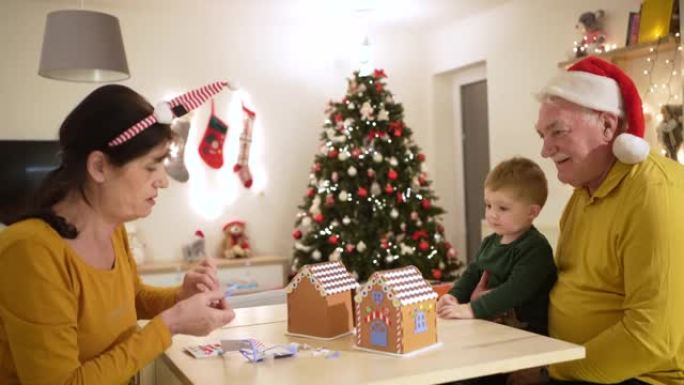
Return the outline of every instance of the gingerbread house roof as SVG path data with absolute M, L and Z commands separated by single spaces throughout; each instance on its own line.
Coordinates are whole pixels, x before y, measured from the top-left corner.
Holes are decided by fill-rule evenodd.
M 438 295 L 424 278 L 418 269 L 414 266 L 408 266 L 402 268 L 380 271 L 373 273 L 367 282 L 357 294 L 355 301 L 360 302 L 368 295 L 372 287 L 378 285 L 382 287 L 388 298 L 392 301 L 393 305 L 397 307 L 434 299 L 437 299 Z
M 311 264 L 303 266 L 286 288 L 286 293 L 291 293 L 303 279 L 308 278 L 315 288 L 320 292 L 321 296 L 326 296 L 357 288 L 359 286 L 353 276 L 349 273 L 341 262 L 322 262 L 324 263 Z

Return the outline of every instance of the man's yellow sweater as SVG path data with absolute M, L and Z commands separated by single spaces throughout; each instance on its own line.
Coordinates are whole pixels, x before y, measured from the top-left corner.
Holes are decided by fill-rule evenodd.
M 549 373 L 556 379 L 585 381 L 599 383 L 617 383 L 634 377 L 651 384 L 684 384 L 684 167 L 660 156 L 651 154 L 647 160 L 635 165 L 616 163 L 593 196 L 584 189 L 576 189 L 567 205 L 560 223 L 561 234 L 557 250 L 558 280 L 550 296 L 549 327 L 551 336 L 584 345 L 587 353 L 586 359 L 552 366 Z
M 56 384 L 126 384 L 133 375 L 165 350 L 171 343 L 171 336 L 167 327 L 157 315 L 175 303 L 178 289 L 158 289 L 143 285 L 138 276 L 135 263 L 131 258 L 123 225 L 112 235 L 112 245 L 116 255 L 114 267 L 110 270 L 98 270 L 86 264 L 75 252 L 51 227 L 41 220 L 29 219 L 9 227 L 0 233 L 0 383 L 29 385 Z M 138 328 L 137 319 L 153 318 L 144 328 Z

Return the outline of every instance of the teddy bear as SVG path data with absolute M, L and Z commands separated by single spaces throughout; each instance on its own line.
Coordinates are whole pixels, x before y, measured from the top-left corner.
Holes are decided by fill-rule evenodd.
M 606 35 L 603 26 L 603 21 L 605 13 L 602 9 L 595 12 L 585 12 L 580 15 L 576 28 L 582 33 L 582 41 L 579 43 L 575 42 L 575 57 L 580 58 L 590 54 L 595 54 L 605 52 Z
M 226 258 L 247 258 L 251 256 L 251 250 L 245 230 L 246 224 L 242 221 L 236 220 L 227 223 L 223 228 L 223 231 L 225 236 L 223 252 L 223 256 Z

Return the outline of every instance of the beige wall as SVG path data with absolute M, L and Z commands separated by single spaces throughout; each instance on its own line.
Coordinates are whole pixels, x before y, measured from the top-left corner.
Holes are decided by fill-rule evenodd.
M 243 189 L 227 167 L 218 173 L 201 166 L 195 149 L 206 124 L 207 108 L 194 115 L 186 162 L 194 168 L 190 184 L 173 183 L 161 196 L 153 215 L 138 222 L 139 235 L 148 243 L 148 255 L 157 260 L 180 258 L 180 246 L 198 228 L 204 229 L 211 250 L 219 245 L 222 224 L 231 218 L 245 219 L 255 252 L 290 256 L 292 225 L 318 144 L 326 101 L 343 97 L 346 78 L 355 67 L 356 20 L 349 15 L 324 9 L 333 2 L 289 1 L 206 0 L 200 3 L 181 0 L 114 1 L 94 0 L 85 2 L 88 8 L 111 13 L 120 17 L 132 78 L 124 83 L 153 100 L 220 78 L 235 79 L 248 91 L 258 115 L 255 131 L 255 167 L 259 173 L 253 191 Z M 538 221 L 540 228 L 554 228 L 571 189 L 556 182 L 553 166 L 539 157 L 540 143 L 533 129 L 538 107 L 532 96 L 557 69 L 557 63 L 566 58 L 576 37 L 576 18 L 584 11 L 602 8 L 607 11 L 610 40 L 623 45 L 628 12 L 638 10 L 640 0 L 512 0 L 493 9 L 447 25 L 418 28 L 405 24 L 376 27 L 371 30 L 375 61 L 389 73 L 389 88 L 404 105 L 407 123 L 415 131 L 415 138 L 426 154 L 440 202 L 448 212 L 446 219 L 447 236 L 461 252 L 464 244 L 462 170 L 457 121 L 451 102 L 459 81 L 469 77 L 477 66 L 488 80 L 491 165 L 512 155 L 524 155 L 540 162 L 551 182 L 550 198 Z M 61 119 L 95 85 L 50 81 L 36 75 L 46 12 L 76 5 L 69 1 L 3 0 L 0 4 L 0 46 L 4 55 L 0 63 L 0 104 L 3 114 L 0 138 L 54 138 Z M 233 135 L 240 131 L 229 105 L 233 96 L 225 93 L 217 98 L 222 115 L 231 117 Z M 228 137 L 229 146 L 237 144 L 237 136 Z M 212 191 L 213 196 L 198 195 L 198 191 Z M 225 201 L 211 206 L 212 198 Z

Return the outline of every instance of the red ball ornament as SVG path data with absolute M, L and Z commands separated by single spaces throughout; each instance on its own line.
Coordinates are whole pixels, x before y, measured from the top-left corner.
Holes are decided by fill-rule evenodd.
M 338 113 L 339 114 L 336 114 L 334 118 L 336 123 L 343 122 L 343 119 L 344 121 L 343 115 Z
M 374 170 L 369 168 L 367 171 L 367 176 L 370 178 L 374 178 L 375 174 L 375 171 Z
M 387 184 L 385 187 L 385 192 L 388 194 L 390 194 L 394 192 L 394 188 L 391 184 Z
M 315 194 L 315 189 L 313 188 L 308 188 L 307 191 L 306 195 L 310 198 L 313 198 Z
M 426 198 L 421 201 L 421 205 L 423 209 L 427 210 L 431 207 L 431 203 L 429 199 Z
M 352 157 L 357 158 L 361 155 L 362 152 L 361 149 L 357 148 L 353 148 L 351 152 Z
M 425 186 L 427 183 L 426 175 L 425 173 L 421 173 L 418 178 L 418 181 L 421 186 Z
M 432 274 L 435 279 L 440 280 L 441 280 L 442 276 L 442 271 L 438 269 L 432 269 Z
M 377 92 L 382 92 L 384 88 L 382 83 L 378 82 L 375 83 L 375 88 Z
M 332 234 L 328 239 L 328 243 L 332 245 L 337 245 L 339 239 L 338 235 Z
M 300 230 L 296 230 L 292 232 L 292 237 L 297 240 L 302 238 L 302 232 Z
M 428 250 L 429 246 L 429 243 L 424 240 L 422 240 L 419 244 L 418 246 L 421 251 L 425 251 Z
M 333 148 L 329 150 L 328 154 L 328 158 L 334 159 L 335 157 L 336 159 L 339 153 L 337 149 L 335 148 Z
M 315 222 L 320 223 L 322 223 L 324 219 L 324 218 L 321 212 L 314 214 L 313 218 Z
M 388 178 L 391 180 L 396 180 L 398 178 L 398 174 L 394 169 L 390 169 L 388 173 Z
M 314 163 L 312 167 L 312 171 L 316 173 L 320 172 L 321 168 L 321 167 L 320 163 Z
M 333 206 L 335 203 L 334 197 L 330 194 L 326 196 L 325 204 L 328 206 Z
M 396 196 L 396 200 L 398 204 L 404 203 L 405 201 L 402 193 L 401 192 L 397 192 Z
M 347 244 L 345 248 L 345 249 L 348 253 L 352 253 L 354 251 L 355 247 L 353 244 Z
M 426 157 L 423 153 L 419 153 L 417 156 L 417 159 L 421 162 L 425 161 Z
M 381 241 L 381 248 L 385 249 L 385 250 L 389 248 L 389 241 L 385 238 L 384 237 Z
M 357 191 L 357 195 L 361 198 L 366 198 L 368 195 L 368 190 L 363 187 L 359 187 Z

